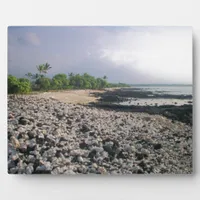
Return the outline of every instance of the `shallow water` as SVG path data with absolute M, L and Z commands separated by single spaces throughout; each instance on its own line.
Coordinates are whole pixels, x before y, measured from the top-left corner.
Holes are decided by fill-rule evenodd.
M 131 88 L 135 89 L 134 88 L 140 89 L 144 91 L 150 91 L 156 94 L 167 94 L 180 95 L 184 94 L 182 95 L 192 95 L 193 91 L 192 86 L 135 86 Z
M 138 99 L 132 98 L 128 99 L 130 100 L 124 102 L 120 102 L 120 105 L 134 105 L 147 106 L 145 105 L 153 106 L 158 105 L 156 106 L 165 105 L 176 105 L 178 106 L 186 104 L 190 104 L 192 103 L 188 103 L 192 100 L 184 99 L 154 99 L 156 98 L 152 99 L 142 99 L 136 98 Z
M 159 105 L 157 106 L 164 105 L 176 105 L 178 106 L 186 104 L 192 104 L 191 101 L 193 100 L 183 99 L 177 99 L 175 98 L 171 99 L 161 98 L 153 98 L 154 95 L 149 95 L 149 98 L 144 98 L 146 99 L 140 98 L 129 98 L 128 101 L 122 102 L 120 102 L 120 105 L 138 105 L 143 106 L 147 105 L 152 106 Z M 192 95 L 192 86 L 137 86 L 127 89 L 130 90 L 135 90 L 133 89 L 144 91 L 144 92 L 149 91 L 154 93 L 152 94 L 160 94 L 179 95 Z

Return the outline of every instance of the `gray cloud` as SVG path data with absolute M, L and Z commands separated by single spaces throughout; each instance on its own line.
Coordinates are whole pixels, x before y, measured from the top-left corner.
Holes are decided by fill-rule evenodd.
M 36 72 L 36 65 L 46 62 L 50 63 L 52 68 L 49 72 L 49 77 L 57 73 L 82 73 L 86 72 L 97 77 L 107 75 L 110 81 L 114 82 L 141 83 L 153 83 L 182 82 L 190 82 L 192 78 L 192 61 L 190 45 L 191 35 L 190 30 L 183 28 L 178 28 L 134 27 L 26 27 L 22 28 L 11 28 L 8 32 L 8 61 L 8 70 L 12 75 L 22 76 L 28 72 Z

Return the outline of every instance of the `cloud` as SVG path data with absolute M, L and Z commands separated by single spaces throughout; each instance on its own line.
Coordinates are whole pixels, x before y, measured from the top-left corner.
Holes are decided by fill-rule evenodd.
M 26 28 L 20 29 L 9 29 L 8 36 L 8 51 L 9 59 L 13 61 L 8 64 L 10 73 L 15 73 L 20 76 L 29 71 L 35 72 L 35 66 L 42 63 L 47 62 L 51 64 L 52 68 L 49 72 L 50 76 L 56 73 L 67 73 L 71 72 L 78 73 L 82 73 L 87 72 L 97 77 L 108 76 L 108 80 L 116 82 L 121 81 L 129 83 L 192 83 L 192 36 L 190 28 L 174 27 L 38 27 Z
M 155 77 L 160 78 L 164 81 L 169 82 L 185 82 L 192 83 L 192 38 L 191 29 L 167 28 L 157 28 L 153 28 L 153 30 L 149 29 L 145 29 L 136 31 L 133 29 L 126 30 L 114 35 L 110 34 L 105 37 L 99 38 L 98 43 L 100 47 L 100 58 L 109 60 L 116 66 L 125 65 L 129 70 L 134 69 L 142 73 L 146 73 L 150 75 Z
M 40 40 L 38 36 L 37 37 L 36 33 L 30 32 L 28 33 L 26 33 L 26 37 L 25 38 L 27 41 L 28 42 L 33 45 L 35 46 L 39 46 L 40 44 Z
M 21 35 L 21 34 L 17 36 L 17 40 L 19 44 L 26 45 L 40 46 L 41 43 L 39 38 L 36 33 L 32 32 L 26 32 L 25 34 Z M 12 38 L 12 37 L 13 36 L 9 37 Z

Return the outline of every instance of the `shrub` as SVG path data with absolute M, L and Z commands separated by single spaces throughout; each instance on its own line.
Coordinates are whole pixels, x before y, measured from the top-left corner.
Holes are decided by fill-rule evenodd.
M 9 75 L 8 78 L 8 93 L 11 94 L 26 94 L 30 92 L 31 90 L 31 84 L 29 80 L 24 78 L 17 79 L 15 76 Z

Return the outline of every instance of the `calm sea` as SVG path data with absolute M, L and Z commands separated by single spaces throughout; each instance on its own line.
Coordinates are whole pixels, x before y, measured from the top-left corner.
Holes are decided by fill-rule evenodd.
M 160 85 L 155 86 L 147 85 L 149 86 L 138 85 L 136 86 L 132 86 L 132 88 L 140 88 L 142 90 L 146 91 L 150 91 L 154 93 L 158 93 L 171 94 L 179 94 L 188 95 L 192 95 L 193 91 L 192 90 L 192 85 L 182 86 L 158 86 Z

